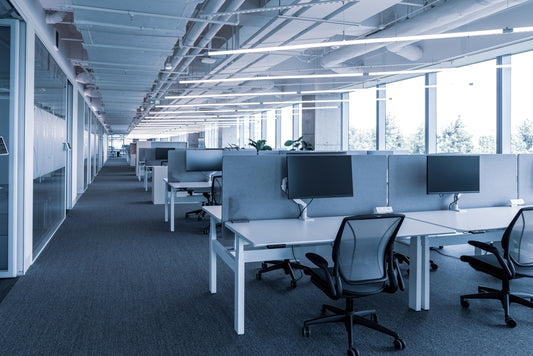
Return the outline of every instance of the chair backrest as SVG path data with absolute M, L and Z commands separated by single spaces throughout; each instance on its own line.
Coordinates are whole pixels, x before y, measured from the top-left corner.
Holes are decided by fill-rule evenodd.
M 392 250 L 394 241 L 405 215 L 397 214 L 371 214 L 353 216 L 344 218 L 335 240 L 333 248 L 333 259 L 336 271 L 344 283 L 355 284 L 359 282 L 384 281 L 389 277 L 388 268 L 392 268 Z
M 216 175 L 212 177 L 211 197 L 211 201 L 212 205 L 221 205 L 222 203 L 222 175 Z
M 526 207 L 519 210 L 507 228 L 502 238 L 501 244 L 504 251 L 504 257 L 519 266 L 533 266 L 533 207 Z

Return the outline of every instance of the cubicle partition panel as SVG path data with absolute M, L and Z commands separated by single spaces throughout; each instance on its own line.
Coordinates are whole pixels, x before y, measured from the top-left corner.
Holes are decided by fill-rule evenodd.
M 209 181 L 209 172 L 187 171 L 186 168 L 186 149 L 177 149 L 168 151 L 168 182 L 202 182 Z
M 183 149 L 187 148 L 187 142 L 182 142 L 162 141 L 152 141 L 151 143 L 151 147 L 154 148 L 173 148 L 177 149 L 181 148 Z
M 298 206 L 288 198 L 281 188 L 282 177 L 286 177 L 286 157 L 282 155 L 269 154 L 261 155 L 225 155 L 223 159 L 222 217 L 223 221 L 244 219 L 249 220 L 262 219 L 297 218 L 299 213 Z
M 459 208 L 492 207 L 509 205 L 509 200 L 517 198 L 517 193 L 518 189 L 517 182 L 517 156 L 513 154 L 484 154 L 480 156 L 480 193 L 463 194 L 460 198 L 459 203 Z
M 518 157 L 518 197 L 524 200 L 525 204 L 529 205 L 533 203 L 533 154 L 519 154 Z
M 363 155 L 352 155 L 353 197 L 335 198 L 317 198 L 309 205 L 308 214 L 311 217 L 349 215 L 372 213 L 374 208 L 386 205 L 387 191 L 386 187 L 387 181 L 387 157 L 382 155 L 369 156 Z
M 156 160 L 156 149 L 154 148 L 146 148 L 140 150 L 144 151 L 144 160 L 146 163 L 146 165 L 150 165 L 150 163 Z
M 452 196 L 426 195 L 426 155 L 390 155 L 388 158 L 388 205 L 392 207 L 396 212 L 403 212 L 425 210 L 434 210 L 447 209 L 452 200 Z

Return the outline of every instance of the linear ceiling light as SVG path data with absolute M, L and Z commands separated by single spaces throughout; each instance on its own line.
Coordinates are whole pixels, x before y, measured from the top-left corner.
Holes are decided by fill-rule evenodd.
M 262 80 L 273 80 L 296 79 L 315 79 L 326 78 L 349 77 L 359 77 L 364 75 L 364 73 L 348 73 L 340 74 L 334 73 L 336 74 L 319 74 L 297 75 L 266 76 L 234 78 L 212 79 L 184 80 L 181 80 L 177 83 L 182 84 L 212 83 L 231 82 L 255 81 Z
M 205 98 L 215 98 L 236 97 L 259 96 L 287 95 L 294 95 L 299 93 L 295 91 L 293 92 L 268 92 L 246 93 L 234 93 L 224 94 L 202 95 L 187 95 L 169 96 L 165 96 L 165 99 L 182 99 Z
M 474 31 L 434 34 L 404 36 L 377 38 L 371 38 L 350 40 L 327 42 L 293 45 L 253 48 L 231 50 L 215 51 L 208 51 L 209 56 L 242 54 L 251 53 L 259 53 L 281 51 L 329 47 L 382 43 L 407 42 L 414 42 L 423 40 L 446 39 L 453 38 L 474 37 L 514 33 L 533 32 L 533 26 L 529 27 L 522 27 Z

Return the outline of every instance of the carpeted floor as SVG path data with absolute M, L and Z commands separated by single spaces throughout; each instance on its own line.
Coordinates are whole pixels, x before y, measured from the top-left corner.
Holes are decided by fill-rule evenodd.
M 20 277 L 0 304 L 0 354 L 5 355 L 345 355 L 348 340 L 342 325 L 312 326 L 310 338 L 301 336 L 302 321 L 319 315 L 321 303 L 328 302 L 342 307 L 342 301 L 331 301 L 303 276 L 295 289 L 289 288 L 289 278 L 279 271 L 265 274 L 260 282 L 255 279 L 256 264 L 248 264 L 246 275 L 246 334 L 238 336 L 233 330 L 233 278 L 230 269 L 219 261 L 218 293 L 212 296 L 208 290 L 208 237 L 202 233 L 208 222 L 182 218 L 177 221 L 176 232 L 171 233 L 163 219 L 164 207 L 151 205 L 151 192 L 147 193 L 123 158 L 111 158 L 71 212 L 55 236 L 25 276 Z M 497 282 L 475 271 L 455 258 L 433 253 L 432 258 L 440 268 L 431 274 L 431 311 L 414 312 L 407 309 L 408 291 L 362 298 L 357 305 L 362 309 L 376 308 L 381 323 L 399 332 L 408 346 L 402 351 L 395 351 L 391 338 L 358 326 L 355 338 L 361 355 L 530 355 L 533 326 L 533 310 L 513 304 L 512 313 L 519 324 L 515 329 L 505 327 L 501 305 L 494 301 L 472 301 L 469 310 L 459 306 L 459 295 L 474 292 L 479 284 L 498 287 Z M 443 253 L 459 256 L 465 247 L 443 248 Z M 523 280 L 512 285 L 532 291 L 531 281 Z M 193 205 L 180 207 L 176 216 L 197 207 Z

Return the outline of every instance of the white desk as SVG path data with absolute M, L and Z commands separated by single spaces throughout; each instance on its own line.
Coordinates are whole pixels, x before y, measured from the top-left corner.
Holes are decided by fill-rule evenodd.
M 202 193 L 211 191 L 211 182 L 180 182 L 176 183 L 172 182 L 168 182 L 168 179 L 163 179 L 167 193 L 165 196 L 165 222 L 169 222 L 169 204 L 170 206 L 170 231 L 174 232 L 174 207 L 175 203 L 192 203 L 197 202 L 204 203 L 208 201 Z
M 223 245 L 217 240 L 216 231 L 216 223 L 221 220 L 221 207 L 203 207 L 210 217 L 209 286 L 211 293 L 216 293 L 216 260 L 217 254 L 234 272 L 234 328 L 238 334 L 244 334 L 244 297 L 245 285 L 244 280 L 245 262 L 258 262 L 267 260 L 286 259 L 298 259 L 303 260 L 306 252 L 316 252 L 325 257 L 331 256 L 331 247 L 343 218 L 339 216 L 331 217 L 321 217 L 308 221 L 293 219 L 258 220 L 236 223 L 226 222 L 226 227 L 234 233 L 234 239 L 233 246 L 229 247 Z M 455 234 L 454 230 L 445 227 L 416 220 L 405 219 L 397 237 L 408 237 L 413 236 L 409 251 L 414 254 L 410 266 L 410 288 L 413 283 L 413 295 L 409 294 L 410 304 L 412 297 L 416 299 L 413 303 L 421 304 L 423 284 L 422 263 L 417 262 L 423 260 L 422 251 L 422 241 L 426 235 L 443 234 Z M 277 246 L 269 249 L 268 246 Z
M 430 247 L 464 244 L 469 240 L 475 240 L 487 242 L 499 241 L 505 229 L 521 207 L 490 207 L 488 208 L 473 208 L 458 212 L 446 210 L 412 212 L 404 213 L 407 220 L 428 223 L 447 228 L 458 232 L 454 234 L 438 235 L 434 234 L 412 238 L 409 246 L 410 266 L 409 286 L 410 290 L 409 303 L 410 308 L 417 311 L 430 309 L 430 288 L 429 274 Z M 413 279 L 413 262 L 416 263 L 415 268 L 416 283 Z M 411 293 L 416 293 L 416 296 L 411 296 Z M 413 288 L 415 283 L 417 287 Z

